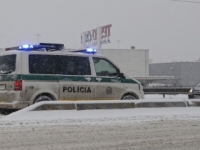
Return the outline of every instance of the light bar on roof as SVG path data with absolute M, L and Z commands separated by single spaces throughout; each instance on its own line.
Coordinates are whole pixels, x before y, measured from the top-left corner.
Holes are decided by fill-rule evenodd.
M 19 46 L 6 48 L 6 51 L 13 50 L 27 51 L 32 50 L 38 50 L 45 49 L 47 51 L 58 50 L 60 51 L 64 49 L 64 44 L 47 43 L 46 43 L 41 43 L 37 45 L 27 45 L 29 44 Z
M 89 53 L 89 54 L 92 53 L 93 54 L 97 52 L 96 49 L 91 48 L 88 48 L 79 50 L 71 51 L 69 52 L 76 52 Z

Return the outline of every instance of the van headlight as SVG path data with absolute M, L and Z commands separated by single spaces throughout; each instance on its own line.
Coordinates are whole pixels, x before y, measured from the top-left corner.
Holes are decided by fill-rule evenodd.
M 188 92 L 192 93 L 193 89 L 189 89 L 191 90 Z

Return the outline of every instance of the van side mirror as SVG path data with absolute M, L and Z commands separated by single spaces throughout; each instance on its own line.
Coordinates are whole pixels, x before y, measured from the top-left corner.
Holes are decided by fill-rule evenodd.
M 122 78 L 126 78 L 125 77 L 123 73 L 120 73 L 119 72 L 118 77 Z

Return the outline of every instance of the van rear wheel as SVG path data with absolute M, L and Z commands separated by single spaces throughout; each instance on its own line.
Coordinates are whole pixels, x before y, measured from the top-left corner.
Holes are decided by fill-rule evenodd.
M 50 97 L 46 95 L 40 95 L 35 99 L 34 103 L 37 103 L 43 101 L 50 101 L 54 100 Z
M 136 97 L 132 95 L 126 95 L 121 99 L 124 100 L 136 100 Z

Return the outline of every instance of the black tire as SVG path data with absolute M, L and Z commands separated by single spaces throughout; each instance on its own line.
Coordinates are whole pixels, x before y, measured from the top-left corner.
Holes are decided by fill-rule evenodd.
M 50 96 L 44 95 L 40 95 L 35 99 L 34 103 L 37 103 L 43 101 L 52 101 L 53 100 Z
M 134 100 L 138 99 L 134 96 L 129 94 L 130 95 L 126 95 L 121 99 L 124 100 Z

